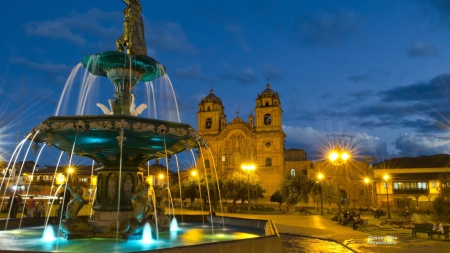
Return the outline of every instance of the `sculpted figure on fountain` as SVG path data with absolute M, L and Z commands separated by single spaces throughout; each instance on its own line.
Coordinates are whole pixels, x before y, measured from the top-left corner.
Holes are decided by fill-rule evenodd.
M 147 51 L 145 42 L 144 31 L 144 26 L 141 14 L 142 9 L 139 0 L 123 0 L 127 6 L 124 10 L 124 33 L 116 42 L 118 52 L 123 52 L 126 47 L 127 54 L 136 55 L 147 55 Z
M 80 220 L 78 216 L 79 211 L 84 207 L 83 189 L 78 186 L 74 186 L 70 184 L 66 184 L 66 190 L 71 192 L 72 198 L 67 204 L 66 218 L 62 221 L 61 226 L 61 230 L 65 235 L 67 237 L 74 235 L 83 237 L 87 235 L 92 233 L 92 227 L 86 222 Z

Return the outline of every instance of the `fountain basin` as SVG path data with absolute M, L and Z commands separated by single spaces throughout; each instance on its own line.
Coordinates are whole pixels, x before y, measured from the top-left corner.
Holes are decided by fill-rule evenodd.
M 21 230 L 8 230 L 0 232 L 0 239 L 1 251 L 16 252 L 53 252 L 57 251 L 68 252 L 82 252 L 86 253 L 95 252 L 161 252 L 170 253 L 181 252 L 185 253 L 214 252 L 241 252 L 276 253 L 281 252 L 281 239 L 278 234 L 274 225 L 270 220 L 260 220 L 244 219 L 227 217 L 223 219 L 224 225 L 222 223 L 222 217 L 213 217 L 214 232 L 212 232 L 211 223 L 202 224 L 203 217 L 199 215 L 191 215 L 187 216 L 183 216 L 184 223 L 180 224 L 180 230 L 175 232 L 164 232 L 159 235 L 160 241 L 148 243 L 143 243 L 139 240 L 105 239 L 94 238 L 74 240 L 68 240 L 61 238 L 51 242 L 44 242 L 42 239 L 43 227 L 28 227 L 31 223 L 23 219 Z M 14 227 L 15 221 L 21 219 L 11 219 L 8 224 L 9 229 Z M 44 218 L 30 218 L 33 220 L 44 220 Z M 0 220 L 0 226 L 6 221 Z M 57 224 L 52 224 L 56 230 Z M 181 220 L 180 216 L 177 220 Z

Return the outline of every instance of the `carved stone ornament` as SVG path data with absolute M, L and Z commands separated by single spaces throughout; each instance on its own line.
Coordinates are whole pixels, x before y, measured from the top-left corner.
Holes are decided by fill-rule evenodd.
M 35 128 L 38 130 L 42 131 L 46 131 L 50 130 L 50 128 L 47 124 L 41 123 Z
M 134 153 L 128 153 L 127 156 L 129 161 L 131 161 L 135 160 L 138 156 L 138 154 Z
M 82 121 L 80 120 L 75 124 L 77 131 L 85 131 L 86 129 L 86 124 Z
M 116 121 L 115 124 L 115 128 L 120 129 L 129 129 L 130 127 L 129 123 L 127 122 L 123 119 L 120 121 Z
M 76 130 L 73 122 L 54 122 L 53 124 L 52 122 L 51 128 L 56 131 L 65 131 Z
M 140 71 L 132 70 L 130 75 L 130 69 L 126 68 L 115 68 L 113 69 L 109 69 L 107 72 L 107 77 L 114 80 L 114 79 L 126 77 L 130 77 L 130 76 L 138 81 L 142 79 L 143 74 Z
M 122 128 L 120 131 L 120 135 L 115 138 L 118 140 L 120 148 L 121 146 L 122 148 L 123 142 L 128 138 L 124 137 L 124 131 Z
M 113 124 L 109 121 L 99 121 L 95 122 L 90 122 L 90 129 L 103 130 L 112 130 L 113 126 Z
M 140 123 L 134 123 L 133 126 L 133 130 L 136 132 L 151 132 L 155 133 L 155 126 L 152 124 L 146 124 L 142 123 L 138 122 Z
M 178 136 L 183 137 L 181 136 L 186 136 L 188 133 L 186 129 L 178 128 L 169 128 L 168 132 L 166 133 L 170 135 Z
M 117 178 L 115 174 L 111 174 L 108 176 L 107 183 L 107 201 L 111 203 L 116 199 L 117 187 Z
M 117 161 L 117 154 L 113 153 L 103 153 L 103 155 L 108 161 L 113 162 Z
M 34 143 L 33 147 L 32 145 L 33 152 L 35 155 L 37 151 L 40 147 L 38 143 L 39 142 L 34 142 Z
M 44 139 L 47 146 L 50 148 L 52 147 L 52 143 L 54 139 L 53 140 L 52 133 L 47 133 L 47 137 Z
M 157 129 L 157 134 L 161 135 L 166 134 L 166 130 L 167 130 L 165 126 L 164 125 L 160 125 Z

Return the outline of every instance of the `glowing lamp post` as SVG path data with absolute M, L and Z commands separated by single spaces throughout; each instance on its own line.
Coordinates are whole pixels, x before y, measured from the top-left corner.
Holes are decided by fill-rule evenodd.
M 323 205 L 322 190 L 323 192 L 322 185 L 322 180 L 324 179 L 324 175 L 321 173 L 320 172 L 317 176 L 317 178 L 320 183 L 320 189 L 319 193 L 320 195 L 321 211 L 321 215 L 323 215 Z
M 163 184 L 164 174 L 160 173 L 158 176 L 158 177 L 160 181 L 161 186 L 163 186 Z
M 250 215 L 250 193 L 249 180 L 249 176 L 251 172 L 255 170 L 255 165 L 253 164 L 244 164 L 240 167 L 247 173 L 248 177 L 247 187 L 248 199 L 248 212 Z
M 372 180 L 368 177 L 366 177 L 364 178 L 364 182 L 369 188 L 369 184 L 370 184 L 370 188 L 371 194 L 368 195 L 370 195 L 370 199 L 372 199 L 368 202 L 371 202 L 372 206 L 374 206 L 374 199 L 373 195 L 374 193 L 373 188 L 373 184 Z
M 387 218 L 391 219 L 390 209 L 389 198 L 389 180 L 390 178 L 388 174 L 386 174 L 383 176 L 383 180 L 384 180 L 386 184 L 386 188 L 387 202 L 387 209 L 388 211 L 387 216 L 388 214 Z
M 346 162 L 350 157 L 349 153 L 346 151 L 341 150 L 340 148 L 337 148 L 329 154 L 328 158 L 331 162 L 336 168 L 337 187 L 338 193 L 338 208 L 340 214 L 341 212 L 341 196 L 339 184 L 338 167 Z
M 61 185 L 65 183 L 66 179 L 64 175 L 61 173 L 57 175 L 56 178 L 56 183 L 57 185 Z

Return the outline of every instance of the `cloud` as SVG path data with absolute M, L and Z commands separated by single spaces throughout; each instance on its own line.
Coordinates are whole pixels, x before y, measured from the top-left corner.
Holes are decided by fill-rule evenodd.
M 420 81 L 416 83 L 404 86 L 401 86 L 379 92 L 378 95 L 381 97 L 381 101 L 387 102 L 398 101 L 427 101 L 446 100 L 446 98 L 449 94 L 450 74 L 442 74 L 435 77 L 427 82 Z
M 64 83 L 66 79 L 72 68 L 64 64 L 43 63 L 39 63 L 33 62 L 22 57 L 15 57 L 10 60 L 11 63 L 31 69 L 39 71 L 45 74 L 49 79 L 51 83 L 55 84 L 59 84 Z
M 450 143 L 448 137 L 442 137 L 430 135 L 409 134 L 405 134 L 398 137 L 394 142 L 396 149 L 400 150 L 400 154 L 403 156 L 435 155 L 436 154 L 449 153 L 450 151 Z
M 282 79 L 284 74 L 283 75 L 283 71 L 281 69 L 271 65 L 267 64 L 263 64 L 259 68 L 263 76 L 269 79 L 270 79 L 269 82 L 273 80 L 273 81 L 277 81 Z
M 32 36 L 47 37 L 55 39 L 61 39 L 70 41 L 79 46 L 84 46 L 86 43 L 85 35 L 90 35 L 102 39 L 115 40 L 115 37 L 121 35 L 117 25 L 123 19 L 123 15 L 119 12 L 105 12 L 95 8 L 93 8 L 85 13 L 73 13 L 68 17 L 62 17 L 54 20 L 38 21 L 31 21 L 23 25 L 25 32 L 28 36 Z M 111 25 L 111 21 L 117 20 L 117 24 Z
M 417 42 L 409 47 L 406 51 L 408 56 L 413 57 L 421 58 L 425 59 L 429 58 L 436 57 L 438 56 L 438 52 L 434 45 L 428 44 L 423 44 L 419 42 Z
M 354 75 L 347 77 L 347 81 L 348 80 L 355 83 L 361 83 L 368 82 L 370 79 L 368 75 L 366 74 L 360 74 L 358 75 Z
M 190 44 L 185 33 L 182 28 L 178 23 L 170 21 L 162 21 L 155 24 L 148 22 L 146 24 L 146 30 L 149 32 L 146 32 L 147 43 L 149 46 L 149 48 L 153 47 L 157 50 L 168 51 L 173 51 L 192 54 L 195 54 L 199 51 L 194 46 Z
M 248 67 L 246 67 L 241 70 L 236 70 L 226 64 L 223 64 L 223 67 L 227 70 L 227 74 L 220 74 L 219 77 L 223 79 L 230 79 L 238 81 L 241 85 L 250 85 L 256 83 L 259 79 L 252 68 Z
M 199 64 L 195 64 L 183 69 L 179 69 L 175 70 L 175 74 L 178 78 L 183 79 L 188 79 L 200 81 L 209 83 L 218 81 L 214 79 L 206 76 L 202 73 L 201 68 Z
M 242 31 L 241 26 L 234 24 L 228 24 L 225 29 L 228 32 L 235 38 L 235 42 L 239 45 L 243 53 L 244 51 L 245 53 L 250 51 L 250 46 L 243 36 L 243 32 Z
M 357 156 L 363 154 L 372 154 L 378 156 L 384 157 L 388 154 L 387 149 L 387 143 L 375 136 L 372 136 L 366 133 L 357 132 L 349 134 L 335 133 L 330 133 L 322 132 L 311 127 L 302 128 L 283 125 L 283 130 L 287 136 L 286 141 L 286 145 L 292 147 L 302 147 L 310 156 L 318 158 L 323 157 L 329 149 L 337 145 L 341 145 L 346 147 L 351 150 L 354 156 Z
M 89 39 L 88 41 L 95 41 L 89 46 L 104 49 L 111 49 L 111 46 L 115 46 L 115 40 L 119 38 L 123 33 L 122 26 L 123 18 L 123 14 L 119 12 L 105 12 L 95 8 L 93 8 L 85 13 L 73 13 L 68 17 L 62 17 L 54 20 L 38 21 L 30 21 L 23 26 L 27 35 L 32 36 L 49 37 L 49 38 L 66 40 L 72 42 L 78 46 L 85 46 L 87 42 L 86 38 L 88 35 L 97 38 L 96 40 Z M 178 23 L 170 21 L 163 21 L 156 23 L 149 22 L 144 18 L 144 22 L 146 30 L 145 35 L 148 51 L 153 52 L 160 50 L 165 51 L 173 51 L 187 53 L 196 53 L 199 51 L 194 46 L 190 44 L 182 28 Z
M 353 11 L 341 10 L 340 12 L 334 13 L 319 13 L 314 16 L 299 19 L 294 25 L 294 34 L 292 39 L 296 44 L 305 45 L 312 45 L 335 49 L 343 48 L 351 39 L 355 38 L 359 35 L 361 24 L 361 18 L 357 16 Z

